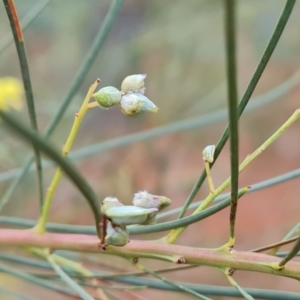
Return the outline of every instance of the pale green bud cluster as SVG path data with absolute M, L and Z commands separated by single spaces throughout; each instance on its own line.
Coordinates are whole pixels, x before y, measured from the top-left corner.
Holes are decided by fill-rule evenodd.
M 124 246 L 129 242 L 129 238 L 126 226 L 133 225 L 152 225 L 156 223 L 156 213 L 171 204 L 171 200 L 163 196 L 152 195 L 145 191 L 134 194 L 133 205 L 123 205 L 117 198 L 111 197 L 106 197 L 103 201 L 101 207 L 101 212 L 106 215 L 106 217 L 109 221 L 107 227 L 107 231 L 105 239 L 105 243 L 108 245 L 119 246 Z
M 98 103 L 100 107 L 107 109 L 115 105 L 119 104 L 121 112 L 125 115 L 130 117 L 138 115 L 148 111 L 151 112 L 157 112 L 158 110 L 157 106 L 150 100 L 144 95 L 145 90 L 144 83 L 144 79 L 146 78 L 146 74 L 135 74 L 126 77 L 123 81 L 121 85 L 121 91 L 114 87 L 110 86 L 102 88 L 97 92 L 92 95 Z

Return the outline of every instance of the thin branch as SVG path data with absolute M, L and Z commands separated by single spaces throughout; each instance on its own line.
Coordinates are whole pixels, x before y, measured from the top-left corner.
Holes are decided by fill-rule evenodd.
M 41 0 L 35 4 L 24 17 L 20 21 L 23 32 L 27 29 L 27 28 L 40 14 L 46 7 L 50 2 L 52 0 Z M 9 33 L 2 38 L 0 42 L 0 56 L 4 50 L 12 44 L 14 40 L 13 36 Z
M 288 262 L 297 255 L 300 250 L 300 238 L 299 236 L 295 245 L 291 251 L 290 251 L 286 257 L 282 259 L 283 260 L 278 263 L 279 267 L 283 267 Z
M 273 265 L 279 263 L 281 259 L 277 257 L 259 253 L 235 251 L 229 255 L 214 249 L 195 248 L 184 246 L 166 244 L 161 242 L 131 240 L 125 247 L 117 247 L 109 246 L 107 250 L 100 249 L 98 245 L 99 241 L 97 237 L 85 235 L 44 233 L 44 235 L 39 235 L 31 230 L 0 229 L 0 245 L 13 246 L 23 246 L 43 248 L 49 248 L 53 250 L 66 250 L 90 252 L 94 252 L 100 254 L 105 254 L 114 255 L 127 258 L 149 258 L 167 261 L 174 263 L 194 265 L 203 265 L 222 268 L 231 268 L 237 270 L 246 270 L 278 275 L 296 279 L 300 279 L 300 262 L 296 261 L 291 261 L 281 270 L 274 270 Z
M 200 116 L 201 117 L 189 118 L 188 120 L 178 121 L 151 129 L 128 135 L 102 142 L 90 145 L 74 151 L 70 155 L 71 160 L 81 161 L 92 156 L 107 152 L 107 151 L 131 145 L 138 142 L 150 140 L 163 136 L 194 129 L 206 127 L 215 123 L 227 120 L 227 109 L 222 109 L 217 111 Z M 270 91 L 252 99 L 251 103 L 245 109 L 244 114 L 255 111 L 282 98 L 300 83 L 300 73 L 297 72 L 284 82 Z M 5 182 L 20 174 L 21 170 L 20 168 L 10 170 L 0 173 L 0 182 Z M 43 164 L 43 169 L 53 167 L 53 163 L 49 161 L 45 161 Z M 27 173 L 35 171 L 31 166 Z M 1 204 L 3 207 L 2 201 L 0 204 L 0 212 L 1 210 Z M 194 205 L 194 202 L 189 208 Z
M 289 244 L 297 240 L 300 236 L 297 236 L 295 237 L 281 241 L 271 244 L 261 247 L 250 250 L 251 252 L 255 252 L 257 253 L 272 249 L 281 246 Z
M 104 43 L 120 12 L 124 2 L 124 0 L 116 0 L 112 1 L 109 9 L 94 41 L 76 74 L 69 90 L 66 96 L 58 110 L 56 115 L 46 131 L 45 136 L 50 137 L 58 125 L 63 116 L 72 100 L 78 91 L 85 77 L 92 66 L 96 58 L 98 53 L 104 44 Z M 22 171 L 18 175 L 11 183 L 6 192 L 2 198 L 2 203 L 7 203 L 10 198 L 18 185 L 25 176 L 30 168 L 30 167 L 33 162 L 33 157 L 31 157 L 25 165 Z
M 236 7 L 235 0 L 226 0 L 225 5 L 225 26 L 226 48 L 226 58 L 227 64 L 226 64 L 228 99 L 229 118 L 230 146 L 231 177 L 231 196 L 230 219 L 230 236 L 229 247 L 233 247 L 235 242 L 235 223 L 237 207 L 238 197 L 239 168 L 239 145 L 238 126 L 237 103 L 237 81 L 236 50 Z
M 273 33 L 269 42 L 267 46 L 247 88 L 238 106 L 238 117 L 241 116 L 251 97 L 262 75 L 281 36 L 293 9 L 296 0 L 288 0 Z M 205 169 L 201 174 L 198 180 L 194 186 L 178 218 L 182 218 L 186 212 L 189 206 L 192 202 L 197 194 L 204 181 L 206 177 Z M 210 164 L 210 168 L 215 162 L 221 152 L 227 141 L 229 136 L 229 131 L 227 127 L 220 139 L 216 147 L 214 158 L 214 162 Z
M 32 129 L 38 132 L 38 128 L 36 116 L 34 98 L 32 89 L 31 80 L 28 62 L 25 46 L 22 29 L 20 23 L 17 11 L 13 0 L 3 0 L 4 6 L 5 6 L 10 23 L 18 55 L 21 71 L 25 92 L 27 103 L 28 110 Z M 38 191 L 39 197 L 40 211 L 42 210 L 43 204 L 43 182 L 42 165 L 40 153 L 38 148 L 33 144 L 33 148 L 35 156 L 36 167 L 37 173 Z
M 181 290 L 188 294 L 192 295 L 199 299 L 208 300 L 212 300 L 212 299 L 198 293 L 188 288 L 166 278 L 150 270 L 138 263 L 134 263 L 134 266 L 138 269 L 144 272 L 153 276 L 161 281 L 162 281 L 178 289 L 179 290 Z
M 10 114 L 0 110 L 0 115 L 3 120 L 7 125 L 28 142 L 35 144 L 38 148 L 56 162 L 57 162 L 62 169 L 70 178 L 85 197 L 89 204 L 92 210 L 94 216 L 97 233 L 99 238 L 101 239 L 101 233 L 99 229 L 99 225 L 101 221 L 101 216 L 99 208 L 99 203 L 97 198 L 93 190 L 90 186 L 86 180 L 67 159 L 60 155 L 60 153 L 53 147 L 51 142 L 42 137 L 38 134 L 29 128 Z

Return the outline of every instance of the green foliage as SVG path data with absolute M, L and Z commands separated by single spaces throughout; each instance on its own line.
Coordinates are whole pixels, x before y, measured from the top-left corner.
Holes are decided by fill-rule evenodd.
M 131 4 L 121 0 L 113 0 L 104 18 L 103 3 L 92 2 L 101 12 L 101 17 L 97 18 L 97 32 L 92 42 L 83 35 L 82 40 L 86 53 L 63 100 L 52 104 L 56 111 L 45 133 L 36 125 L 43 122 L 43 113 L 37 109 L 41 97 L 50 93 L 45 84 L 39 96 L 34 95 L 29 67 L 38 62 L 27 55 L 22 32 L 44 12 L 56 1 L 39 1 L 20 22 L 14 1 L 3 0 L 16 46 L 27 103 L 30 126 L 24 121 L 22 113 L 0 106 L 0 119 L 3 132 L 13 132 L 17 137 L 33 146 L 33 152 L 23 168 L 0 173 L 0 182 L 11 181 L 1 192 L 0 211 L 15 202 L 21 203 L 21 195 L 12 197 L 20 183 L 29 173 L 36 170 L 38 191 L 30 205 L 37 206 L 38 198 L 41 210 L 39 222 L 26 218 L 26 212 L 15 205 L 12 217 L 1 215 L 0 244 L 10 247 L 12 254 L 1 248 L 0 255 L 0 298 L 10 296 L 19 299 L 31 299 L 29 294 L 35 295 L 35 289 L 24 295 L 5 285 L 6 275 L 30 283 L 46 290 L 55 298 L 55 293 L 85 299 L 123 299 L 149 293 L 148 289 L 167 290 L 180 299 L 180 292 L 197 299 L 218 299 L 210 297 L 235 297 L 249 299 L 299 299 L 300 295 L 284 291 L 244 288 L 235 275 L 240 270 L 287 277 L 291 280 L 300 280 L 300 263 L 296 261 L 300 248 L 299 225 L 294 226 L 282 240 L 248 251 L 240 251 L 236 245 L 242 238 L 236 217 L 242 216 L 241 208 L 246 200 L 237 205 L 246 194 L 276 186 L 300 176 L 299 169 L 242 188 L 240 173 L 300 118 L 299 108 L 285 121 L 277 124 L 278 129 L 241 163 L 239 159 L 245 128 L 239 128 L 239 119 L 244 112 L 258 112 L 261 108 L 287 95 L 300 81 L 298 73 L 248 104 L 280 40 L 294 8 L 295 0 L 287 0 L 282 12 L 259 62 L 238 104 L 239 62 L 237 58 L 238 30 L 240 9 L 237 0 L 229 0 L 222 2 L 198 3 L 191 1 L 190 6 L 169 2 L 163 4 L 153 1 L 152 8 L 156 8 L 157 26 L 166 27 L 165 36 L 161 36 L 158 28 L 147 28 L 148 35 L 128 26 L 122 26 L 135 37 L 128 38 L 123 31 L 121 40 L 130 40 L 128 50 L 134 59 L 124 59 L 122 52 L 115 44 L 116 31 L 109 34 L 114 25 L 122 20 L 119 16 L 124 4 L 124 13 L 143 13 L 151 15 L 151 5 L 147 3 Z M 203 170 L 184 203 L 163 213 L 159 212 L 171 204 L 171 195 L 160 196 L 147 193 L 141 185 L 133 198 L 133 205 L 123 204 L 114 195 L 102 197 L 107 188 L 103 182 L 114 173 L 123 180 L 112 180 L 113 192 L 127 198 L 132 168 L 137 165 L 141 172 L 149 176 L 149 186 L 160 192 L 166 177 L 155 181 L 151 176 L 152 163 L 145 163 L 138 157 L 145 148 L 155 157 L 160 155 L 149 140 L 218 123 L 228 119 L 228 124 L 216 146 L 200 145 L 198 135 L 193 139 L 199 158 L 204 148 L 211 152 L 203 160 Z M 191 26 L 190 21 L 199 17 L 192 12 L 202 6 L 214 11 L 221 11 L 224 16 L 226 77 L 227 85 L 227 109 L 220 109 L 197 117 L 169 122 L 173 114 L 180 112 L 188 113 L 210 104 L 210 95 L 198 102 L 200 80 L 192 73 L 199 69 L 194 51 L 195 42 L 188 37 L 194 30 L 202 30 L 203 26 Z M 179 246 L 176 242 L 186 231 L 203 220 L 209 220 L 221 210 L 227 215 L 229 230 L 226 244 L 216 243 L 219 248 L 198 247 L 196 240 L 200 235 L 197 229 L 193 231 L 194 242 Z M 111 166 L 94 179 L 101 185 L 93 188 L 88 174 L 79 171 L 75 163 L 92 159 L 96 165 L 95 154 L 108 153 L 114 149 L 139 143 L 144 148 L 126 161 L 127 150 L 122 151 L 125 164 Z M 82 226 L 88 217 L 77 208 L 64 184 L 63 199 L 56 199 L 65 218 L 65 224 L 49 222 L 48 217 L 56 219 L 50 209 L 62 175 L 67 175 L 91 209 L 94 226 Z M 224 276 L 232 287 L 226 287 L 184 283 L 165 277 L 159 273 L 183 272 L 201 266 L 207 266 Z M 123 116 L 122 122 L 138 128 L 151 124 L 152 120 L 169 121 L 164 125 L 100 142 L 93 135 L 103 137 L 105 128 L 115 129 L 120 121 L 114 114 L 114 105 L 119 105 Z M 59 135 L 54 135 L 68 108 L 73 112 L 79 109 L 78 99 L 81 85 L 88 92 L 78 113 L 61 155 L 54 143 L 61 143 Z M 230 139 L 230 177 L 214 188 L 215 169 L 211 170 Z M 119 70 L 136 66 L 141 48 L 147 55 L 141 64 L 150 75 L 135 73 L 126 77 Z M 93 107 L 99 116 L 95 133 L 81 124 L 84 117 Z M 81 10 L 87 9 L 86 3 L 72 9 L 73 2 L 61 4 L 67 13 L 63 17 L 67 23 L 68 15 L 77 12 L 78 24 L 84 23 Z M 100 81 L 88 77 L 94 66 L 99 66 L 103 82 L 112 81 L 107 87 L 93 93 Z M 43 182 L 53 175 L 46 170 L 54 165 L 58 168 L 44 200 Z M 143 95 L 149 79 L 151 100 L 158 96 L 162 101 L 158 107 Z M 80 148 L 69 153 L 80 127 L 85 136 L 79 135 Z M 12 39 L 5 37 L 0 44 L 0 54 L 4 55 Z M 187 21 L 178 28 L 168 20 L 172 15 L 179 21 L 184 15 Z M 165 65 L 158 68 L 163 75 L 158 82 L 152 69 L 157 62 Z M 167 95 L 163 89 L 168 75 L 175 81 Z M 181 141 L 177 139 L 168 152 L 168 157 L 173 158 L 173 151 L 181 147 Z M 154 263 L 187 265 L 171 268 L 165 267 L 155 270 Z M 67 225 L 69 208 L 71 214 L 80 225 Z M 102 49 L 107 65 L 102 67 L 97 56 Z M 168 231 L 165 235 L 154 240 L 145 235 Z M 118 258 L 140 271 L 128 272 L 125 264 L 119 263 Z M 192 203 L 199 192 L 208 196 L 202 201 Z M 210 38 L 206 33 L 209 51 L 204 53 L 208 57 L 215 47 L 209 44 Z M 289 251 L 279 253 L 280 246 L 292 244 Z M 67 68 L 69 54 L 67 50 L 61 69 Z M 165 222 L 156 222 L 179 213 L 179 217 Z M 180 78 L 177 72 L 183 68 L 187 78 Z M 140 114 L 146 111 L 158 112 L 157 116 Z M 183 180 L 186 174 L 177 170 L 176 176 Z M 207 193 L 203 184 L 207 177 L 210 189 Z M 113 45 L 107 50 L 103 47 L 107 39 Z M 68 132 L 70 126 L 64 123 L 60 131 Z M 151 259 L 151 267 L 145 267 L 144 258 Z M 160 43 L 167 44 L 162 52 L 156 49 Z M 154 276 L 157 280 L 141 278 L 145 274 Z M 182 66 L 177 60 L 181 54 L 185 58 Z M 192 162 L 193 170 L 200 171 L 200 166 Z M 146 236 L 130 241 L 131 237 L 142 234 Z M 168 53 L 168 46 L 181 51 Z M 5 227 L 32 228 L 27 231 Z M 65 36 L 64 45 L 69 49 L 69 40 Z M 105 254 L 113 255 L 113 259 L 104 260 Z M 89 137 L 93 142 L 86 147 L 85 141 Z M 258 212 L 265 208 L 260 204 L 255 208 Z M 48 29 L 46 16 L 41 23 Z M 190 209 L 195 209 L 191 215 L 184 216 Z M 211 31 L 217 31 L 218 19 Z M 207 232 L 207 240 L 213 240 L 213 236 Z M 161 172 L 167 167 L 160 161 Z M 181 158 L 172 160 L 180 166 Z M 70 251 L 81 251 L 78 257 Z M 196 65 L 191 69 L 189 59 Z M 167 107 L 173 97 L 177 100 Z M 35 157 L 36 168 L 31 167 Z M 113 85 L 122 87 L 119 92 Z M 46 157 L 42 164 L 41 153 Z M 229 186 L 232 192 L 224 193 Z M 73 203 L 69 207 L 65 206 L 68 201 Z M 223 211 L 230 205 L 230 212 Z M 290 147 L 286 145 L 284 156 Z M 137 119 L 125 118 L 136 115 Z M 125 78 L 121 84 L 114 83 Z M 96 82 L 87 88 L 90 81 Z M 193 156 L 185 158 L 187 163 Z M 93 24 L 94 18 L 87 18 Z M 123 286 L 115 286 L 117 281 Z M 57 87 L 59 95 L 63 92 Z

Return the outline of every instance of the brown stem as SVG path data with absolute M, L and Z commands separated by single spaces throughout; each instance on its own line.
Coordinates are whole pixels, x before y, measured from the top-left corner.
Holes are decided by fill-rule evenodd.
M 54 250 L 62 249 L 67 250 L 91 252 L 96 252 L 104 254 L 110 254 L 128 258 L 135 258 L 137 257 L 158 259 L 173 262 L 179 261 L 178 258 L 181 258 L 181 263 L 184 262 L 187 264 L 202 265 L 240 270 L 245 270 L 273 274 L 298 279 L 300 279 L 300 262 L 295 261 L 291 261 L 281 270 L 276 270 L 272 267 L 280 262 L 280 258 L 258 253 L 239 251 L 233 251 L 230 253 L 221 252 L 214 249 L 207 249 L 165 244 L 160 242 L 131 240 L 130 243 L 123 247 L 118 247 L 108 246 L 106 252 L 98 247 L 99 240 L 96 236 L 73 234 L 65 234 L 47 233 L 41 236 L 31 230 L 0 229 L 0 245 L 13 246 L 28 246 L 46 248 L 50 248 Z

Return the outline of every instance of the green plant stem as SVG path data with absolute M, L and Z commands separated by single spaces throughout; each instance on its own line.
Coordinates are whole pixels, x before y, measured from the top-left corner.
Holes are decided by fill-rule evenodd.
M 22 29 L 20 23 L 17 11 L 13 0 L 3 0 L 4 5 L 6 9 L 7 15 L 9 19 L 15 43 L 19 61 L 27 103 L 27 106 L 29 114 L 32 129 L 38 132 L 38 128 L 35 110 L 34 98 L 32 88 L 28 62 L 25 46 Z M 33 144 L 33 148 L 35 156 L 37 174 L 38 190 L 39 198 L 40 212 L 42 210 L 43 202 L 43 182 L 42 165 L 40 153 L 38 148 Z
M 289 244 L 297 240 L 300 236 L 297 236 L 295 237 L 283 240 L 282 241 L 271 244 L 251 250 L 252 252 L 256 252 L 256 253 L 265 251 L 271 249 L 272 249 L 285 245 Z
M 0 295 L 3 296 L 8 296 L 12 297 L 8 299 L 27 300 L 33 300 L 35 299 L 27 296 L 22 295 L 24 294 L 17 293 L 14 291 L 8 289 L 0 285 Z
M 285 258 L 284 258 L 279 262 L 278 266 L 281 268 L 285 266 L 287 262 L 288 262 L 296 256 L 300 250 L 300 238 L 299 236 L 295 245 Z
M 236 281 L 235 281 L 230 273 L 231 270 L 227 268 L 228 269 L 221 269 L 221 271 L 227 279 L 232 286 L 237 289 L 244 298 L 248 300 L 254 300 L 254 298 L 238 285 Z
M 257 157 L 268 147 L 286 131 L 300 116 L 300 108 L 293 113 L 293 114 L 273 135 L 269 138 L 258 148 L 241 163 L 239 168 L 239 172 L 241 172 Z M 222 193 L 226 189 L 229 187 L 231 178 L 230 177 L 222 183 L 215 191 L 213 195 L 211 192 L 208 196 L 201 204 L 193 213 L 193 215 L 198 213 L 202 211 L 208 207 L 216 197 Z M 169 243 L 174 243 L 184 231 L 187 227 L 181 227 L 183 228 L 178 228 L 171 231 L 165 239 Z
M 75 114 L 75 119 L 71 130 L 63 149 L 63 154 L 62 152 L 63 157 L 67 157 L 72 147 L 82 122 L 86 114 L 90 108 L 89 103 L 92 95 L 100 82 L 100 79 L 97 79 L 94 84 L 91 85 L 81 107 L 78 113 Z M 46 228 L 45 228 L 49 215 L 54 195 L 57 189 L 59 183 L 63 175 L 62 168 L 58 167 L 50 185 L 47 190 L 47 194 L 44 206 L 37 225 L 35 228 L 39 234 L 43 234 Z
M 51 265 L 55 271 L 62 279 L 64 281 L 83 299 L 86 300 L 94 300 L 94 298 L 87 293 L 81 286 L 72 279 L 61 269 L 59 265 L 57 265 L 55 261 L 51 255 L 48 255 L 47 258 L 48 261 Z
M 45 134 L 46 138 L 50 137 L 58 125 L 68 107 L 75 95 L 78 91 L 85 77 L 92 66 L 95 60 L 98 53 L 102 47 L 113 25 L 119 14 L 125 0 L 113 0 L 103 22 L 95 39 L 87 54 L 78 70 L 76 74 L 69 90 L 64 100 L 58 110 L 56 115 L 47 129 Z M 3 196 L 1 202 L 5 204 L 7 203 L 18 185 L 25 176 L 34 160 L 32 156 L 25 165 L 22 171 L 18 175 L 11 183 L 6 192 Z
M 107 250 L 100 249 L 98 245 L 99 241 L 97 237 L 85 235 L 44 233 L 44 235 L 40 235 L 31 230 L 0 229 L 0 245 L 13 246 L 22 246 L 42 248 L 49 248 L 53 250 L 66 250 L 92 252 L 119 256 L 126 258 L 149 258 L 168 261 L 174 263 L 183 263 L 191 265 L 203 265 L 222 268 L 230 268 L 238 270 L 244 270 L 279 275 L 291 278 L 300 279 L 300 262 L 295 261 L 291 261 L 281 270 L 274 270 L 273 265 L 280 262 L 280 258 L 260 253 L 238 251 L 234 251 L 230 254 L 221 252 L 216 249 L 207 249 L 165 244 L 160 242 L 131 240 L 125 247 L 117 247 L 109 246 Z
M 264 71 L 274 50 L 275 49 L 284 29 L 293 9 L 296 0 L 287 0 L 286 4 L 278 22 L 267 46 L 247 88 L 238 106 L 238 118 L 241 116 L 249 101 Z M 193 188 L 180 213 L 179 218 L 182 218 L 188 209 L 189 205 L 191 204 L 203 183 L 206 177 L 206 173 L 204 169 L 201 174 L 199 178 Z M 229 136 L 228 126 L 225 130 L 216 146 L 214 157 L 214 162 L 209 165 L 212 167 L 221 152 L 227 141 Z
M 189 120 L 178 121 L 170 124 L 147 130 L 137 133 L 131 134 L 106 141 L 90 145 L 74 151 L 69 156 L 72 160 L 81 161 L 92 156 L 112 150 L 120 147 L 124 147 L 139 142 L 154 139 L 162 136 L 184 131 L 191 130 L 198 128 L 202 128 L 215 123 L 227 120 L 227 109 L 223 109 L 198 117 L 187 119 Z M 252 99 L 251 103 L 245 109 L 244 113 L 247 113 L 255 111 L 283 97 L 299 84 L 300 78 L 300 73 L 296 72 L 283 83 L 266 93 Z M 20 174 L 20 168 L 17 168 L 0 173 L 0 182 L 5 182 Z M 53 163 L 49 161 L 43 161 L 43 169 L 48 168 L 53 166 Z M 0 205 L 0 211 L 5 204 L 1 198 Z M 32 173 L 35 169 L 30 166 L 28 172 Z M 189 206 L 189 208 L 194 205 L 194 203 Z
M 0 110 L 0 116 L 4 122 L 20 136 L 28 142 L 34 143 L 38 148 L 56 162 L 70 178 L 85 197 L 89 204 L 93 213 L 98 237 L 101 239 L 101 233 L 99 228 L 99 224 L 101 221 L 101 215 L 99 209 L 99 205 L 98 200 L 93 190 L 84 178 L 68 160 L 59 154 L 59 153 L 52 145 L 49 141 L 30 129 L 28 126 L 18 120 L 10 114 Z
M 51 282 L 45 281 L 47 280 L 37 278 L 34 276 L 30 275 L 25 272 L 18 270 L 16 270 L 2 264 L 0 264 L 0 271 L 13 276 L 20 279 L 24 280 L 44 288 L 61 293 L 65 295 L 73 296 L 77 295 L 71 290 L 67 288 L 57 284 Z
M 229 247 L 233 247 L 235 242 L 235 223 L 238 199 L 239 166 L 239 145 L 238 126 L 237 103 L 237 83 L 236 50 L 236 5 L 235 0 L 225 0 L 225 26 L 226 48 L 226 59 L 227 63 L 226 66 L 228 93 L 229 122 L 230 142 L 230 151 L 231 173 L 231 195 L 230 218 L 230 239 L 228 245 Z
M 271 187 L 276 185 L 281 184 L 286 182 L 297 178 L 300 177 L 300 169 L 296 169 L 296 170 L 283 174 L 255 184 L 251 185 L 251 189 L 248 192 L 249 194 L 255 192 Z M 181 207 L 180 207 L 158 214 L 157 216 L 157 220 L 161 220 L 161 219 L 169 217 L 178 213 L 181 211 Z M 230 196 L 230 193 L 226 193 L 217 197 L 213 202 L 214 203 L 218 203 L 222 201 Z M 196 202 L 195 202 L 189 206 L 189 210 L 197 208 L 203 201 L 204 200 Z M 1 216 L 0 218 L 0 224 L 1 222 Z
M 289 232 L 282 240 L 282 241 L 286 241 L 288 240 L 295 235 L 296 232 L 300 230 L 300 223 L 299 223 L 294 227 L 289 231 Z M 279 251 L 280 247 L 280 246 L 273 248 L 271 252 L 268 254 L 273 255 L 277 255 L 275 254 Z
M 96 278 L 93 278 L 93 273 L 80 264 L 69 259 L 60 256 L 56 254 L 51 254 L 51 260 L 55 262 L 54 263 L 67 269 L 65 270 L 70 270 L 74 271 L 82 276 L 86 278 L 90 278 L 90 280 L 91 284 L 95 285 L 99 284 Z M 31 253 L 48 260 L 49 264 L 49 251 L 44 249 L 44 250 L 36 248 L 27 248 L 26 250 Z M 100 287 L 96 290 L 101 300 L 109 300 L 104 293 Z M 63 271 L 69 278 L 69 275 L 61 269 L 62 273 Z
M 27 27 L 35 20 L 46 7 L 50 2 L 52 0 L 42 0 L 38 1 L 20 21 L 23 32 L 24 32 Z M 12 44 L 14 40 L 13 36 L 9 33 L 2 38 L 0 42 L 0 54 Z
M 202 220 L 216 213 L 230 205 L 230 194 L 226 193 L 221 195 L 214 200 L 214 203 L 218 201 L 218 205 L 215 205 L 194 216 L 187 217 L 177 220 L 162 223 L 151 226 L 129 226 L 128 229 L 130 235 L 158 232 L 169 230 L 183 226 L 182 222 L 186 220 L 186 218 L 190 218 L 188 224 Z M 68 233 L 87 234 L 92 235 L 96 234 L 95 226 L 62 225 L 64 224 L 47 223 L 47 229 L 48 231 L 60 233 Z M 300 169 L 298 169 L 287 173 L 267 180 L 256 184 L 252 185 L 250 190 L 246 193 L 251 193 L 257 191 L 297 178 L 300 176 Z M 26 228 L 30 228 L 36 225 L 36 221 L 27 219 L 11 217 L 0 216 L 0 224 L 21 227 Z M 181 208 L 178 208 L 170 211 L 170 214 L 164 213 L 158 216 L 158 220 L 163 217 L 168 217 L 179 212 Z M 203 201 L 191 204 L 190 208 L 197 208 Z M 243 188 L 239 191 L 242 192 Z
M 232 298 L 240 298 L 240 293 L 236 289 L 227 287 L 190 284 L 179 282 L 177 283 L 188 288 L 205 295 L 225 297 L 226 296 Z M 277 300 L 299 300 L 300 294 L 280 291 L 276 291 L 261 289 L 244 289 L 247 293 L 258 299 Z M 122 278 L 116 278 L 112 280 L 126 284 L 130 284 L 146 286 L 153 289 L 173 291 L 180 292 L 180 290 L 165 283 L 160 281 L 142 278 L 128 277 Z
M 184 218 L 149 226 L 128 226 L 128 231 L 130 235 L 142 234 L 158 232 L 170 230 L 175 228 L 179 228 L 192 224 L 208 217 L 222 210 L 230 205 L 230 196 L 228 198 L 217 204 L 201 212 Z M 47 229 L 49 231 L 63 233 L 76 233 L 94 235 L 95 233 L 95 228 L 90 226 L 63 225 L 61 224 L 49 224 L 48 222 Z M 19 226 L 29 228 L 35 225 L 36 221 L 25 219 L 16 218 L 10 217 L 0 217 L 0 223 L 4 224 L 9 225 Z M 242 197 L 250 188 L 243 188 L 239 193 L 239 197 Z
M 194 296 L 199 299 L 208 300 L 212 300 L 212 299 L 198 293 L 184 286 L 180 285 L 173 281 L 169 280 L 162 276 L 148 269 L 142 265 L 138 263 L 133 263 L 134 266 L 138 269 L 142 271 L 155 277 L 161 281 L 162 281 L 179 289 L 180 290 L 184 291 L 186 293 Z

